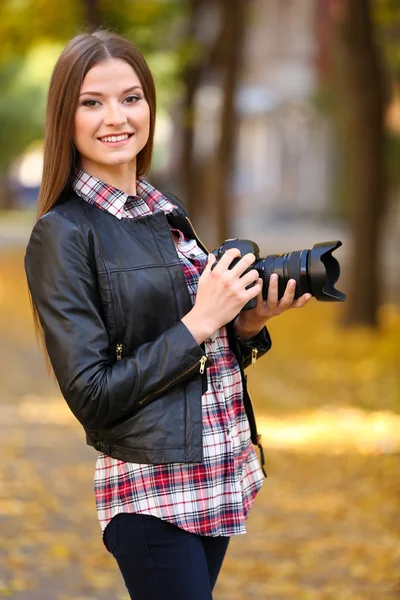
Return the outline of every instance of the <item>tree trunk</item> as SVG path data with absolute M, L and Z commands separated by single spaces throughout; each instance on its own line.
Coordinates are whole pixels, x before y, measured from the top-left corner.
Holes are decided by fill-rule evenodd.
M 203 44 L 198 60 L 187 67 L 183 74 L 185 93 L 182 115 L 183 124 L 181 128 L 182 142 L 180 164 L 180 177 L 184 197 L 192 219 L 203 240 L 211 249 L 228 237 L 229 225 L 228 219 L 229 189 L 232 170 L 237 118 L 235 108 L 235 100 L 240 64 L 244 26 L 245 4 L 240 0 L 219 0 L 213 4 L 214 0 L 192 0 L 188 28 L 189 38 L 200 39 L 197 21 L 200 13 L 211 6 L 218 6 L 219 12 L 220 28 L 215 38 L 208 46 Z M 223 96 L 219 139 L 215 153 L 205 160 L 198 160 L 194 146 L 194 138 L 196 123 L 194 104 L 196 94 L 201 83 L 207 75 L 209 80 L 221 82 Z
M 374 41 L 370 0 L 343 0 L 337 28 L 338 49 L 340 53 L 339 76 L 344 116 L 345 131 L 347 139 L 349 167 L 349 191 L 350 221 L 353 245 L 353 252 L 348 274 L 349 288 L 345 307 L 344 324 L 359 324 L 376 327 L 378 323 L 377 311 L 379 306 L 381 281 L 379 267 L 379 254 L 382 218 L 384 214 L 386 203 L 386 186 L 384 168 L 384 117 L 385 97 L 384 80 L 379 58 L 379 53 Z
M 84 20 L 88 27 L 93 30 L 102 26 L 102 21 L 100 13 L 99 0 L 83 0 L 84 14 Z
M 194 146 L 195 120 L 195 97 L 200 84 L 204 66 L 202 61 L 203 57 L 201 57 L 196 60 L 189 63 L 184 70 L 182 78 L 184 85 L 184 97 L 182 111 L 182 145 L 180 166 L 183 194 L 190 216 L 196 223 L 199 204 L 197 173 Z M 189 40 L 197 40 L 197 23 L 203 0 L 191 0 L 187 35 Z
M 222 58 L 223 103 L 221 119 L 220 139 L 214 163 L 215 167 L 213 180 L 214 186 L 213 195 L 216 208 L 216 232 L 218 244 L 229 237 L 230 228 L 229 215 L 230 211 L 231 182 L 238 118 L 235 104 L 237 88 L 240 74 L 240 61 L 243 44 L 245 25 L 245 3 L 241 0 L 220 0 L 223 14 Z
M 9 178 L 7 171 L 0 171 L 0 210 L 10 210 L 16 208 L 15 198 L 15 194 L 10 185 Z
M 196 153 L 196 149 L 194 144 L 196 125 L 195 102 L 196 95 L 204 78 L 219 72 L 221 60 L 220 56 L 224 32 L 221 25 L 214 39 L 205 44 L 204 34 L 201 30 L 201 17 L 211 7 L 216 8 L 212 4 L 215 0 L 191 0 L 187 32 L 188 40 L 194 40 L 198 46 L 196 59 L 192 60 L 183 71 L 182 80 L 185 88 L 183 104 L 181 110 L 181 122 L 180 133 L 182 142 L 180 150 L 179 171 L 179 177 L 184 198 L 192 220 L 195 225 L 199 227 L 199 231 L 203 230 L 211 245 L 213 236 L 208 235 L 213 228 L 211 224 L 213 217 L 213 206 L 209 198 L 209 185 L 210 167 L 207 159 L 200 160 Z M 220 18 L 219 14 L 214 18 Z

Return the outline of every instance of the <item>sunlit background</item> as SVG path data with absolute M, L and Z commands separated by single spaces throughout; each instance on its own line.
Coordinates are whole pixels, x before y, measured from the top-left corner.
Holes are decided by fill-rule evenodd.
M 47 87 L 55 61 L 68 39 L 89 26 L 107 26 L 125 35 L 143 50 L 155 77 L 158 96 L 156 141 L 150 181 L 162 190 L 174 192 L 185 202 L 201 239 L 211 250 L 235 235 L 258 243 L 261 256 L 310 248 L 317 242 L 339 240 L 344 244 L 334 253 L 342 266 L 337 288 L 348 295 L 345 303 L 322 303 L 313 299 L 305 309 L 291 311 L 270 321 L 273 349 L 247 372 L 270 473 L 248 519 L 248 535 L 233 539 L 215 591 L 215 600 L 394 600 L 400 598 L 400 181 L 400 3 L 396 0 L 125 0 L 112 3 L 103 0 L 3 0 L 0 6 L 0 372 L 0 597 L 31 600 L 128 600 L 117 566 L 102 544 L 92 488 L 96 455 L 47 373 L 34 336 L 23 268 L 23 255 L 33 225 L 42 166 L 43 126 Z

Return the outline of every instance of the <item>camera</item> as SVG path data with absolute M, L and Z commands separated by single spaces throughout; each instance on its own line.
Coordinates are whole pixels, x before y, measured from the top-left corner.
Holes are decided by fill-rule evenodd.
M 263 282 L 262 294 L 265 301 L 267 297 L 270 277 L 272 273 L 278 274 L 278 300 L 283 297 L 289 279 L 296 280 L 295 300 L 306 293 L 310 293 L 317 300 L 323 302 L 343 302 L 347 296 L 334 287 L 340 275 L 340 266 L 336 258 L 331 253 L 343 244 L 340 240 L 323 242 L 315 244 L 312 249 L 307 249 L 281 254 L 270 255 L 259 258 L 259 247 L 254 241 L 233 238 L 227 240 L 217 249 L 212 252 L 218 261 L 213 264 L 213 268 L 227 250 L 233 248 L 238 248 L 243 256 L 248 253 L 253 253 L 257 259 L 245 272 L 256 269 Z M 242 310 L 248 310 L 256 307 L 256 297 L 247 303 Z M 240 259 L 235 257 L 229 268 L 233 268 Z

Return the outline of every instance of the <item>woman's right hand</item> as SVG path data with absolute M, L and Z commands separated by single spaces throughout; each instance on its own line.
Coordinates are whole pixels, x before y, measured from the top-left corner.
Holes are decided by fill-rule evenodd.
M 251 269 L 246 275 L 241 276 L 255 261 L 255 255 L 251 253 L 245 255 L 241 258 L 240 250 L 233 247 L 225 252 L 214 268 L 211 267 L 216 261 L 214 254 L 209 254 L 207 264 L 198 282 L 198 289 L 195 303 L 191 311 L 181 319 L 198 343 L 202 342 L 218 329 L 236 317 L 247 302 L 260 294 L 262 286 L 256 269 Z M 240 258 L 236 265 L 232 269 L 228 268 L 235 258 Z M 247 285 L 256 282 L 250 289 L 246 290 Z

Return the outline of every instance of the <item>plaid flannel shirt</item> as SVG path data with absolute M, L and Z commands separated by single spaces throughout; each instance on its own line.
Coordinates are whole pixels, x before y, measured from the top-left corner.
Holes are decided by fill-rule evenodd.
M 107 525 L 116 514 L 124 512 L 148 514 L 170 522 L 187 531 L 208 536 L 228 536 L 246 533 L 245 522 L 256 495 L 263 483 L 263 474 L 250 438 L 249 424 L 242 401 L 243 388 L 238 362 L 229 347 L 225 326 L 221 328 L 205 341 L 205 352 L 208 358 L 208 389 L 202 397 L 203 449 L 204 459 L 202 463 L 139 464 L 121 461 L 102 453 L 98 455 L 94 479 L 95 498 L 100 525 L 103 533 Z M 161 210 L 168 213 L 176 207 L 144 179 L 137 179 L 137 195 L 131 196 L 77 169 L 72 180 L 72 187 L 81 198 L 118 218 L 136 218 Z M 198 246 L 196 240 L 186 238 L 181 231 L 172 230 L 178 237 L 177 253 L 180 259 L 191 298 L 194 303 L 199 278 L 207 262 L 207 256 Z

